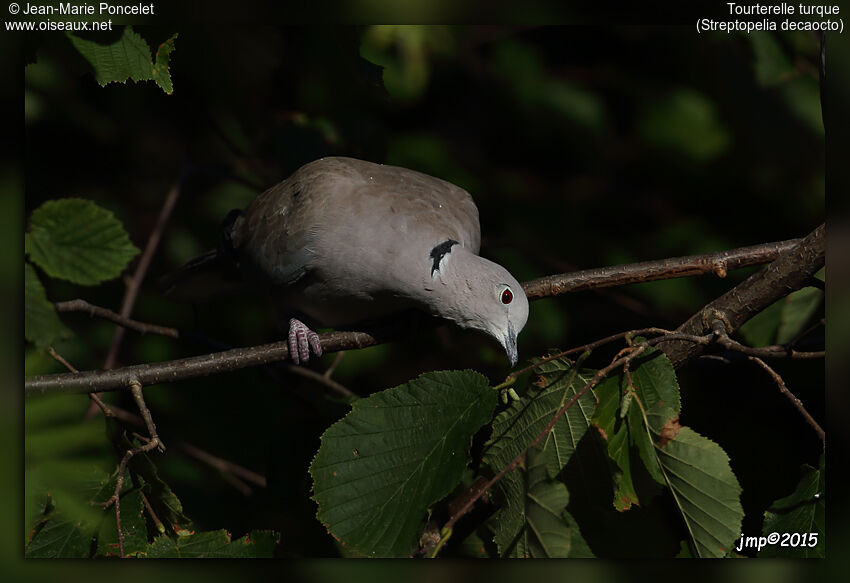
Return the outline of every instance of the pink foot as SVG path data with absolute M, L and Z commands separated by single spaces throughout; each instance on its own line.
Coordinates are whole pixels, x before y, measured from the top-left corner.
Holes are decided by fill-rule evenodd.
M 288 337 L 289 353 L 292 360 L 296 365 L 309 362 L 311 347 L 313 352 L 317 357 L 323 355 L 322 347 L 317 334 L 311 330 L 303 323 L 297 319 L 293 318 L 290 321 L 290 327 Z

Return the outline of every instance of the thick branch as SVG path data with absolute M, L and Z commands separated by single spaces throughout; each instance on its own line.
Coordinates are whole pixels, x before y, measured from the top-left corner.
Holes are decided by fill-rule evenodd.
M 816 272 L 823 267 L 825 260 L 825 226 L 822 224 L 790 250 L 734 288 L 710 303 L 680 326 L 677 331 L 688 334 L 701 335 L 711 330 L 712 321 L 720 318 L 726 325 L 726 332 L 730 334 L 752 317 L 783 297 L 807 285 Z M 666 352 L 673 364 L 678 367 L 702 353 L 706 347 L 690 343 L 661 343 L 658 348 Z

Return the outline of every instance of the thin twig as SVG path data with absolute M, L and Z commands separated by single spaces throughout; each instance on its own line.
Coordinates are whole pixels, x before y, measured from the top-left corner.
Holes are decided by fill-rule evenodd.
M 77 373 L 80 372 L 67 361 L 67 360 L 57 353 L 53 347 L 48 347 L 47 350 L 48 354 L 72 373 Z M 98 393 L 89 393 L 90 400 L 103 412 L 105 416 L 114 417 L 114 416 L 109 407 L 103 402 Z
M 814 359 L 825 358 L 825 351 L 797 351 L 780 345 L 776 345 L 761 347 L 748 347 L 730 338 L 727 334 L 723 334 L 718 339 L 718 343 L 726 349 L 736 351 L 749 356 L 764 358 Z
M 319 373 L 304 367 L 296 365 L 290 365 L 286 367 L 289 372 L 312 380 L 327 387 L 331 391 L 336 393 L 342 397 L 356 397 L 357 395 L 345 386 L 330 378 L 328 375 Z
M 265 477 L 244 467 L 209 453 L 187 442 L 179 442 L 176 447 L 183 450 L 184 452 L 218 470 L 225 476 L 234 476 L 249 481 L 262 488 L 267 488 L 267 482 Z
M 164 452 L 166 448 L 159 438 L 156 427 L 153 421 L 151 413 L 146 404 L 143 396 L 142 385 L 137 379 L 132 379 L 128 384 L 132 394 L 149 434 L 151 440 L 157 442 L 157 447 L 160 452 Z
M 58 302 L 53 306 L 57 312 L 83 312 L 88 313 L 90 317 L 96 317 L 110 321 L 116 324 L 120 327 L 128 328 L 143 334 L 148 333 L 175 338 L 181 337 L 178 329 L 140 322 L 123 316 L 106 308 L 94 305 L 82 299 L 75 299 L 68 301 Z
M 752 347 L 746 346 L 730 338 L 728 334 L 728 328 L 732 325 L 720 314 L 710 322 L 710 327 L 715 337 L 717 343 L 728 350 L 739 352 L 748 356 L 775 358 L 808 359 L 825 358 L 825 351 L 796 351 L 787 346 L 775 345 L 760 347 Z
M 159 533 L 164 534 L 166 533 L 166 529 L 161 521 L 158 517 L 143 490 L 139 490 L 142 500 Z
M 654 327 L 628 331 L 612 335 L 587 344 L 543 357 L 537 360 L 533 363 L 527 366 L 512 372 L 506 377 L 505 382 L 495 388 L 501 388 L 509 385 L 519 376 L 536 368 L 541 364 L 573 354 L 581 352 L 590 351 L 609 343 L 627 337 L 641 336 L 649 334 L 672 334 L 672 331 Z
M 193 444 L 179 439 L 171 438 L 169 442 L 172 449 L 180 451 L 202 463 L 211 467 L 225 474 L 229 473 L 263 488 L 267 488 L 267 482 L 264 476 L 231 461 L 212 454 Z M 144 427 L 145 423 L 142 417 L 115 405 L 106 405 L 105 413 L 127 424 Z
M 179 196 L 181 180 L 177 181 L 169 191 L 161 209 L 154 228 L 148 238 L 146 245 L 133 276 L 128 282 L 122 302 L 119 318 L 125 321 L 129 321 L 129 317 L 133 310 L 142 283 L 161 239 L 162 234 Z M 114 367 L 125 333 L 125 326 L 119 326 L 115 331 L 104 364 L 103 368 L 108 370 Z M 89 418 L 95 414 L 96 409 L 90 406 L 84 417 Z
M 161 452 L 165 450 L 165 446 L 157 435 L 156 428 L 149 410 L 144 400 L 141 383 L 134 378 L 128 384 L 151 438 L 139 437 L 143 440 L 147 439 L 147 443 L 135 448 L 131 448 L 126 451 L 119 464 L 114 493 L 105 504 L 105 509 L 114 504 L 118 537 L 119 555 L 122 559 L 125 555 L 124 548 L 124 536 L 121 519 L 120 508 L 120 495 L 124 482 L 124 475 L 130 459 L 135 455 L 157 449 Z
M 324 376 L 329 379 L 330 379 L 333 374 L 347 351 L 341 350 L 336 355 L 333 361 L 324 373 Z
M 777 385 L 779 389 L 793 404 L 808 423 L 815 431 L 825 446 L 825 432 L 821 427 L 808 412 L 805 408 L 801 400 L 794 395 L 787 387 L 781 376 L 761 359 L 755 356 L 748 356 L 748 359 L 756 363 L 764 369 L 771 377 Z
M 117 529 L 118 533 L 119 555 L 122 559 L 125 555 L 124 550 L 124 536 L 121 519 L 120 508 L 120 493 L 123 487 L 124 481 L 124 475 L 127 465 L 132 457 L 137 454 L 147 452 L 159 447 L 160 444 L 158 439 L 152 439 L 145 444 L 136 448 L 132 448 L 127 450 L 122 458 L 117 471 L 116 486 L 113 495 L 104 503 L 104 509 L 114 505 Z
M 160 242 L 162 234 L 179 197 L 182 181 L 178 180 L 169 190 L 159 214 L 155 225 L 147 241 L 146 245 L 130 283 L 126 289 L 122 303 L 120 313 L 121 318 L 128 319 L 134 307 L 142 283 Z M 105 362 L 103 369 L 110 369 L 114 366 L 123 338 L 125 331 L 123 327 L 116 328 Z

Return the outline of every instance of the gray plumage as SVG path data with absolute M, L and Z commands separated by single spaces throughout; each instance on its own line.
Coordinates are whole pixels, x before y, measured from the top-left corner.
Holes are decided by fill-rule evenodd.
M 516 337 L 527 321 L 528 302 L 519 283 L 503 267 L 479 256 L 480 234 L 477 208 L 467 191 L 441 180 L 415 171 L 348 158 L 332 157 L 318 160 L 299 168 L 291 177 L 259 195 L 241 214 L 234 215 L 223 230 L 221 248 L 189 263 L 165 284 L 173 288 L 207 286 L 211 271 L 224 271 L 223 281 L 244 278 L 269 285 L 282 304 L 305 315 L 318 324 L 333 328 L 388 315 L 409 308 L 417 308 L 465 327 L 487 332 L 503 345 L 513 365 L 517 362 Z

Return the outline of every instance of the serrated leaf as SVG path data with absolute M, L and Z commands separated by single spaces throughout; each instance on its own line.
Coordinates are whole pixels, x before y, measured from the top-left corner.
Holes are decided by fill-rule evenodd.
M 61 321 L 52 304 L 47 298 L 45 290 L 34 269 L 29 263 L 25 263 L 25 335 L 26 339 L 40 347 L 51 346 L 59 340 L 70 338 L 74 334 Z
M 148 544 L 145 511 L 141 490 L 135 489 L 121 496 L 120 503 L 122 530 L 124 534 L 124 550 L 125 556 L 132 556 L 147 551 Z M 98 534 L 96 555 L 101 556 L 119 556 L 119 550 L 117 525 L 114 519 L 104 520 Z M 108 498 L 114 492 L 115 480 L 111 479 L 108 484 Z
M 91 532 L 83 523 L 69 519 L 60 512 L 53 512 L 45 521 L 26 548 L 25 553 L 25 558 L 88 558 L 91 544 Z
M 74 198 L 47 201 L 32 213 L 29 231 L 26 235 L 25 244 L 26 251 L 32 261 L 38 265 L 50 276 L 65 279 L 77 284 L 92 285 L 117 277 L 139 251 L 131 242 L 121 223 L 108 211 L 87 200 Z
M 144 493 L 161 523 L 170 531 L 188 531 L 192 529 L 191 521 L 183 513 L 182 504 L 172 490 L 159 476 L 157 468 L 147 453 L 141 453 L 133 456 L 128 466 L 130 470 L 136 474 Z M 120 443 L 122 448 L 138 447 L 138 440 L 130 441 L 124 427 L 114 419 L 106 418 L 107 432 L 112 443 Z M 104 490 L 96 500 L 103 502 L 112 494 L 111 490 Z
M 541 375 L 522 400 L 514 402 L 494 420 L 492 437 L 485 446 L 483 461 L 496 474 L 523 452 L 548 424 L 555 415 L 592 377 L 594 371 L 577 371 L 567 359 L 556 359 L 539 365 L 534 372 Z M 508 472 L 497 485 L 501 507 L 493 522 L 495 538 L 500 555 L 521 556 L 533 553 L 528 543 L 520 541 L 520 537 L 526 536 L 529 526 L 526 501 L 529 490 L 528 483 L 516 472 Z M 596 404 L 592 391 L 588 391 L 558 420 L 544 441 L 540 445 L 545 478 L 555 478 L 566 465 L 589 426 Z M 566 497 L 566 486 L 553 481 L 552 491 L 557 490 Z M 558 512 L 557 520 L 564 525 L 560 533 L 572 532 Z M 576 550 L 581 545 L 571 546 L 572 542 L 559 547 Z M 535 551 L 544 552 L 539 545 Z
M 74 46 L 93 67 L 96 80 L 102 87 L 111 82 L 125 83 L 129 78 L 135 82 L 153 80 L 168 94 L 173 92 L 168 63 L 170 54 L 174 49 L 174 41 L 176 34 L 160 45 L 157 51 L 156 62 L 152 61 L 150 48 L 145 40 L 133 30 L 132 26 L 125 26 L 119 41 L 105 45 L 67 33 L 69 38 Z
M 682 515 L 694 545 L 696 556 L 719 558 L 727 554 L 740 534 L 743 511 L 740 501 L 741 488 L 729 464 L 729 458 L 720 446 L 689 428 L 678 425 L 678 414 L 661 402 L 647 412 L 647 425 L 653 436 L 653 445 L 659 464 L 670 487 L 676 504 Z
M 485 446 L 483 461 L 495 472 L 499 471 L 514 459 L 538 436 L 564 404 L 590 381 L 594 371 L 577 371 L 566 359 L 556 359 L 537 366 L 533 371 L 541 377 L 520 401 L 515 401 L 494 419 L 492 436 Z M 542 444 L 543 450 L 552 450 L 553 455 L 549 459 L 549 475 L 554 477 L 567 463 L 588 427 L 596 405 L 596 400 L 592 391 L 588 391 L 571 407 L 564 414 L 554 426 Z
M 472 437 L 484 423 L 489 421 L 497 402 L 497 392 L 490 388 L 485 377 L 473 371 L 442 371 L 424 374 L 407 383 L 356 401 L 348 414 L 323 434 L 320 448 L 309 469 L 313 479 L 313 498 L 319 506 L 317 517 L 346 548 L 371 557 L 407 556 L 415 549 L 428 508 L 453 490 L 469 460 L 468 451 Z
M 174 538 L 159 535 L 149 547 L 145 556 L 149 558 L 271 558 L 277 542 L 277 534 L 267 531 L 255 531 L 233 542 L 230 535 L 224 529 L 215 531 L 200 532 Z
M 175 41 L 178 35 L 176 33 L 160 45 L 157 50 L 152 70 L 152 79 L 168 94 L 173 93 L 173 86 L 170 74 L 169 65 L 170 54 L 175 50 Z
M 627 376 L 621 372 L 602 381 L 595 389 L 599 403 L 592 420 L 607 442 L 608 456 L 613 464 L 615 489 L 613 503 L 617 511 L 624 511 L 639 503 L 633 480 L 633 451 L 637 452 L 650 475 L 658 484 L 667 485 L 656 460 L 652 442 L 645 428 L 642 410 L 664 403 L 678 413 L 680 406 L 679 388 L 672 364 L 662 352 L 652 349 L 631 363 L 630 376 L 634 388 L 627 387 Z M 639 404 L 631 402 L 624 416 L 620 416 L 623 399 L 638 400 Z
M 766 512 L 762 532 L 763 536 L 768 536 L 772 533 L 780 534 L 780 541 L 776 544 L 765 546 L 759 553 L 759 557 L 825 558 L 825 472 L 824 461 L 822 457 L 819 470 L 807 465 L 802 466 L 802 476 L 794 492 L 790 495 L 774 502 Z M 807 534 L 807 543 L 794 546 L 782 546 L 782 535 Z M 817 537 L 815 546 L 809 546 L 813 532 Z
M 72 558 L 89 557 L 92 541 L 103 518 L 103 509 L 91 505 L 92 496 L 109 478 L 108 473 L 99 467 L 80 461 L 62 461 L 57 459 L 47 464 L 43 463 L 34 468 L 27 468 L 25 489 L 28 497 L 48 498 L 47 511 L 32 528 L 31 536 L 25 551 L 25 556 L 35 558 Z
M 562 482 L 550 477 L 547 468 L 550 458 L 555 455 L 553 450 L 544 451 L 538 447 L 528 450 L 524 472 L 511 472 L 502 479 L 509 482 L 507 490 L 510 494 L 505 497 L 506 503 L 500 510 L 495 525 L 495 539 L 502 557 L 549 558 L 586 557 L 593 556 L 583 539 L 576 523 L 566 510 L 569 500 L 567 488 Z M 520 524 L 518 533 L 507 525 Z
M 118 422 L 107 418 L 106 428 L 115 439 L 106 438 L 103 423 L 82 420 L 80 413 L 87 400 L 83 395 L 28 398 L 25 410 L 26 444 L 25 453 L 25 498 L 28 534 L 27 554 L 33 556 L 75 556 L 84 539 L 85 556 L 114 556 L 118 554 L 116 525 L 113 508 L 105 508 L 103 504 L 112 496 L 116 485 L 115 455 L 111 442 L 123 439 L 124 431 Z M 134 476 L 127 474 L 121 499 L 122 528 L 125 536 L 125 554 L 132 555 L 147 551 L 148 516 L 145 512 L 142 497 L 142 491 L 165 526 L 173 531 L 190 524 L 182 515 L 179 501 L 170 489 L 158 478 L 155 467 L 145 454 L 137 454 L 129 464 Z M 123 440 L 124 447 L 129 447 L 131 442 Z

